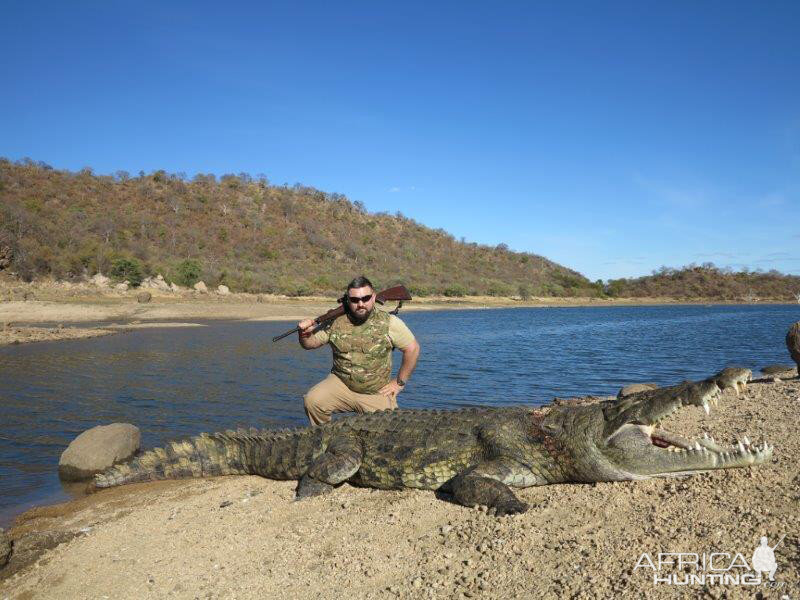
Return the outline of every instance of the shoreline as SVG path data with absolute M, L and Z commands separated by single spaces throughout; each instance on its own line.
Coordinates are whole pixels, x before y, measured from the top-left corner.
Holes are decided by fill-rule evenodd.
M 289 597 L 301 599 L 346 597 L 373 598 L 541 598 L 672 597 L 681 590 L 668 585 L 654 585 L 652 571 L 633 569 L 642 552 L 740 552 L 748 561 L 763 534 L 773 543 L 787 535 L 776 554 L 779 567 L 776 578 L 790 595 L 800 579 L 800 513 L 796 510 L 800 489 L 800 439 L 794 428 L 800 401 L 800 378 L 779 381 L 765 378 L 752 382 L 741 396 L 728 389 L 708 417 L 697 407 L 686 407 L 668 418 L 665 428 L 693 438 L 705 431 L 724 441 L 748 433 L 754 440 L 767 439 L 777 447 L 771 463 L 756 468 L 713 471 L 688 477 L 613 483 L 551 485 L 520 490 L 518 495 L 532 506 L 526 514 L 500 519 L 451 503 L 426 490 L 379 491 L 343 485 L 330 495 L 293 503 L 294 482 L 268 480 L 250 475 L 144 483 L 114 488 L 62 504 L 35 508 L 18 517 L 9 533 L 15 545 L 11 564 L 0 572 L 0 597 L 8 599 L 109 597 L 242 598 Z M 690 588 L 694 596 L 748 598 L 758 591 L 771 598 L 774 591 L 764 587 L 716 585 Z
M 0 347 L 11 344 L 102 336 L 147 327 L 201 326 L 203 321 L 224 320 L 253 321 L 296 321 L 321 314 L 336 306 L 336 298 L 314 297 L 293 298 L 260 294 L 231 294 L 227 295 L 161 292 L 150 290 L 153 298 L 147 303 L 137 303 L 136 291 L 97 290 L 80 283 L 67 288 L 57 284 L 30 284 L 30 289 L 21 294 L 27 298 L 0 301 Z M 402 312 L 513 308 L 625 307 L 680 305 L 716 306 L 723 305 L 742 305 L 742 303 L 714 301 L 683 301 L 666 298 L 603 299 L 599 298 L 532 298 L 526 301 L 512 298 L 486 297 L 447 298 L 443 297 L 417 298 L 403 306 Z M 15 296 L 11 293 L 0 286 L 0 299 Z M 757 303 L 773 305 L 792 303 L 775 301 Z

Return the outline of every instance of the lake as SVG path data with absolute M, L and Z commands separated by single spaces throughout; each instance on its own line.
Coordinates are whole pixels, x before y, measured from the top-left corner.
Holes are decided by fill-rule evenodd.
M 60 453 L 81 432 L 100 423 L 129 422 L 141 428 L 144 448 L 158 446 L 173 438 L 243 426 L 260 428 L 305 425 L 301 397 L 310 386 L 325 377 L 330 368 L 330 350 L 303 351 L 294 337 L 272 344 L 271 337 L 295 325 L 287 322 L 209 322 L 206 327 L 146 329 L 100 338 L 0 347 L 0 526 L 8 526 L 13 516 L 34 505 L 63 501 L 74 493 L 56 477 Z M 653 382 L 666 386 L 687 379 L 701 379 L 727 366 L 746 366 L 755 370 L 771 363 L 791 363 L 783 340 L 790 324 L 800 319 L 800 305 L 786 305 L 535 308 L 409 312 L 400 315 L 416 335 L 422 348 L 419 366 L 399 399 L 402 408 L 453 408 L 470 405 L 543 404 L 555 396 L 612 395 L 628 383 Z M 395 353 L 395 372 L 402 355 Z

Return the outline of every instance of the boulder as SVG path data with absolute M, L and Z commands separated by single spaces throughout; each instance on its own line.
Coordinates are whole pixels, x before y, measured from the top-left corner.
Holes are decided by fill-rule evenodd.
M 617 398 L 624 398 L 633 394 L 639 393 L 645 391 L 656 389 L 660 386 L 654 383 L 638 383 L 636 384 L 631 384 L 622 388 L 618 393 Z
M 208 290 L 206 284 L 202 281 L 198 281 L 200 282 L 195 283 L 193 287 L 194 290 L 201 293 L 208 293 Z
M 115 286 L 115 289 L 121 291 L 127 291 L 129 287 L 129 282 L 125 281 L 125 282 L 120 283 Z
M 142 303 L 148 303 L 150 302 L 152 298 L 152 294 L 151 293 L 146 291 L 142 291 L 142 292 L 137 293 L 136 298 L 137 298 L 137 302 Z
M 0 527 L 0 568 L 2 568 L 8 561 L 10 557 L 12 549 L 11 546 L 11 542 L 6 533 Z
M 172 292 L 177 293 L 181 291 L 182 291 L 183 288 L 182 288 L 173 282 L 172 282 L 169 287 Z
M 221 295 L 226 295 L 230 294 L 230 290 L 227 286 L 223 285 L 219 285 L 217 289 L 217 293 Z
M 787 348 L 791 357 L 795 362 L 797 364 L 798 372 L 800 372 L 800 321 L 799 321 L 790 326 L 786 336 L 786 342 Z
M 171 290 L 169 284 L 167 284 L 162 275 L 159 274 L 155 277 L 147 277 L 141 282 L 140 287 L 144 289 L 151 289 L 165 291 Z
M 13 252 L 10 246 L 0 246 L 0 270 L 8 268 L 11 264 L 13 257 Z
M 157 276 L 152 281 L 156 288 L 163 291 L 170 291 L 170 286 L 165 280 L 161 274 L 157 274 Z
M 104 288 L 109 286 L 111 279 L 99 273 L 96 273 L 91 279 L 90 277 L 90 282 L 99 287 Z
M 101 472 L 117 463 L 127 460 L 133 456 L 140 448 L 141 435 L 138 427 L 130 424 L 116 423 L 105 426 L 97 426 L 82 433 L 72 441 L 60 457 L 58 471 L 62 480 L 77 481 L 90 478 L 95 474 Z

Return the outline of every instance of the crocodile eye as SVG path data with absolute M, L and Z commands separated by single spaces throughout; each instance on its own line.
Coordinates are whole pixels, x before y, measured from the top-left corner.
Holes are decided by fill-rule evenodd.
M 542 427 L 545 433 L 553 435 L 559 433 L 560 429 L 560 428 L 553 424 L 543 424 Z

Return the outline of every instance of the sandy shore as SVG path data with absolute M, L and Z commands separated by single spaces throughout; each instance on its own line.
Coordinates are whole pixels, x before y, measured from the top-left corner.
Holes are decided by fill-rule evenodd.
M 16 544 L 11 564 L 0 574 L 0 598 L 453 598 L 511 598 L 706 597 L 749 598 L 759 591 L 764 598 L 796 597 L 800 589 L 800 476 L 800 438 L 796 430 L 800 398 L 800 379 L 758 380 L 741 397 L 728 390 L 708 418 L 699 408 L 685 408 L 667 421 L 666 428 L 693 437 L 705 431 L 726 442 L 747 432 L 752 440 L 768 439 L 776 447 L 772 463 L 753 469 L 717 471 L 684 479 L 659 479 L 641 482 L 552 485 L 518 492 L 532 507 L 526 514 L 501 520 L 451 503 L 425 491 L 386 492 L 342 486 L 329 496 L 293 503 L 293 484 L 243 476 L 132 485 L 109 490 L 66 504 L 35 509 L 19 517 L 10 533 Z M 773 544 L 786 535 L 776 552 L 778 590 L 762 586 L 710 585 L 677 588 L 666 584 L 654 585 L 652 569 L 634 567 L 645 552 L 655 561 L 659 552 L 740 553 L 749 562 L 762 534 Z
M 138 290 L 122 291 L 90 285 L 45 281 L 26 284 L 0 278 L 0 346 L 9 344 L 89 337 L 117 333 L 139 327 L 169 326 L 199 324 L 208 320 L 279 320 L 296 321 L 321 314 L 336 306 L 335 299 L 320 297 L 291 298 L 286 296 L 259 294 L 200 294 L 188 291 L 174 292 L 150 290 L 153 299 L 147 303 L 138 303 L 136 296 Z M 601 299 L 597 298 L 533 298 L 526 300 L 486 296 L 461 298 L 432 297 L 418 298 L 404 305 L 403 311 L 490 308 L 527 307 L 623 306 L 673 304 L 680 303 L 670 298 Z

